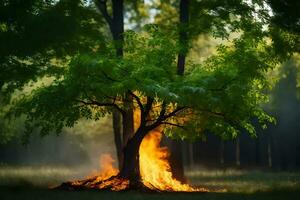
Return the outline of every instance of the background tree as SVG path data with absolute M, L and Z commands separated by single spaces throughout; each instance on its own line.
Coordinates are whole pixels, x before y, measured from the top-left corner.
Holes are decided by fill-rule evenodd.
M 179 50 L 177 60 L 177 74 L 182 76 L 184 75 L 186 55 L 187 55 L 189 46 L 188 35 L 187 33 L 189 20 L 189 0 L 181 0 L 179 6 L 179 28 L 178 26 L 179 34 Z M 176 179 L 184 181 L 185 180 L 184 175 L 183 163 L 182 154 L 183 156 L 182 149 L 182 142 L 177 140 L 172 140 L 170 141 L 171 151 L 170 160 L 172 168 L 172 173 Z
M 123 56 L 123 50 L 124 18 L 124 4 L 123 0 L 117 1 L 115 0 L 111 1 L 111 7 L 112 13 L 110 14 L 108 10 L 108 2 L 105 0 L 96 0 L 95 3 L 105 19 L 109 27 L 114 43 L 116 50 L 116 55 L 122 58 Z M 119 167 L 120 168 L 123 161 L 123 156 L 122 151 L 125 139 L 133 132 L 133 113 L 131 108 L 128 112 L 122 114 L 115 110 L 112 115 L 113 115 L 113 129 L 116 148 Z M 121 126 L 121 118 L 122 116 L 123 136 L 122 138 L 121 131 L 122 127 Z
M 114 43 L 116 50 L 116 55 L 123 58 L 123 47 L 124 21 L 125 19 L 124 14 L 131 23 L 136 23 L 136 27 L 139 28 L 143 22 L 142 22 L 145 17 L 141 14 L 145 12 L 141 11 L 146 9 L 143 3 L 137 0 L 137 1 L 124 2 L 123 0 L 114 0 L 110 1 L 104 0 L 94 0 L 95 4 L 102 14 L 105 20 L 109 27 Z M 120 168 L 123 161 L 123 157 L 122 150 L 127 141 L 132 135 L 134 127 L 133 116 L 133 109 L 129 109 L 125 111 L 127 112 L 120 113 L 115 110 L 112 115 L 113 115 L 113 128 L 116 148 L 119 166 Z M 132 98 L 128 93 L 126 101 L 129 107 L 132 107 Z M 111 13 L 109 12 L 111 9 Z

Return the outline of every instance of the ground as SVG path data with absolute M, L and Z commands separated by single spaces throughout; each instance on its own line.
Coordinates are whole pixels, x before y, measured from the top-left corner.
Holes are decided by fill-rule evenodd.
M 192 184 L 197 185 L 205 186 L 216 191 L 228 190 L 225 192 L 197 193 L 150 193 L 130 191 L 124 192 L 88 191 L 71 191 L 51 190 L 47 187 L 69 179 L 74 176 L 79 176 L 84 169 L 71 170 L 66 168 L 44 167 L 0 167 L 0 193 L 1 199 L 8 200 L 19 199 L 26 200 L 24 199 L 46 200 L 50 199 L 61 200 L 82 200 L 87 199 L 91 200 L 96 199 L 107 199 L 111 200 L 118 199 L 126 200 L 157 199 L 177 199 L 192 200 L 197 199 L 208 200 L 212 199 L 217 200 L 251 199 L 252 200 L 259 199 L 263 200 L 270 199 L 297 199 L 300 195 L 300 172 L 269 172 L 254 170 L 247 171 L 245 170 L 194 170 L 187 173 L 188 178 Z

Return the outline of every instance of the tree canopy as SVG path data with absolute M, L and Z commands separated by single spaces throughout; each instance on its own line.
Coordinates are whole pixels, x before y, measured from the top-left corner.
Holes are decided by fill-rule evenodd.
M 125 92 L 130 91 L 137 94 L 140 100 L 135 103 L 136 107 L 140 108 L 138 103 L 144 104 L 141 96 L 152 97 L 159 104 L 163 103 L 171 107 L 183 107 L 188 109 L 180 114 L 175 122 L 179 126 L 184 126 L 179 120 L 183 117 L 191 118 L 188 128 L 194 128 L 202 131 L 207 129 L 213 132 L 229 136 L 236 135 L 240 128 L 244 128 L 254 135 L 254 128 L 251 124 L 251 117 L 258 117 L 262 124 L 272 119 L 264 113 L 260 107 L 261 103 L 267 100 L 264 90 L 269 86 L 263 74 L 268 70 L 273 67 L 276 63 L 268 45 L 264 41 L 256 42 L 245 36 L 234 41 L 233 46 L 219 46 L 218 55 L 213 56 L 200 66 L 196 65 L 183 77 L 176 75 L 176 56 L 177 50 L 175 41 L 167 37 L 156 28 L 151 27 L 150 32 L 138 34 L 131 31 L 126 33 L 123 59 L 116 57 L 112 49 L 108 48 L 106 52 L 94 56 L 86 54 L 76 56 L 71 62 L 63 77 L 47 87 L 42 87 L 37 89 L 29 95 L 23 98 L 17 108 L 21 108 L 22 113 L 27 113 L 28 122 L 33 122 L 34 127 L 43 127 L 42 132 L 46 133 L 52 130 L 60 131 L 64 126 L 72 126 L 81 117 L 96 119 L 112 111 L 112 109 L 124 110 L 128 109 L 123 101 Z M 152 114 L 158 116 L 160 112 L 154 109 Z
M 202 34 L 207 34 L 220 39 L 216 52 L 200 64 L 189 62 L 184 76 L 176 75 L 176 56 L 183 48 L 178 40 L 178 29 L 173 22 L 163 24 L 157 17 L 157 23 L 147 25 L 140 31 L 127 31 L 124 35 L 124 58 L 117 57 L 113 43 L 105 38 L 105 33 L 101 28 L 102 22 L 93 6 L 79 1 L 60 1 L 31 1 L 24 5 L 17 1 L 3 1 L 1 9 L 1 32 L 0 39 L 4 44 L 1 48 L 1 69 L 2 93 L 11 87 L 10 91 L 21 88 L 30 81 L 36 82 L 39 77 L 49 76 L 54 78 L 50 85 L 37 86 L 33 91 L 14 99 L 7 116 L 19 116 L 25 113 L 27 136 L 38 126 L 43 135 L 54 131 L 58 133 L 66 126 L 71 128 L 81 117 L 96 120 L 116 109 L 121 113 L 129 109 L 125 95 L 129 92 L 134 100 L 134 107 L 142 112 L 146 125 L 153 128 L 157 124 L 165 126 L 167 133 L 175 137 L 188 138 L 202 137 L 206 129 L 225 138 L 236 136 L 241 129 L 245 129 L 252 135 L 256 135 L 252 122 L 255 117 L 263 126 L 275 120 L 263 111 L 262 104 L 268 101 L 266 92 L 271 86 L 266 77 L 266 72 L 285 60 L 297 50 L 299 35 L 273 24 L 263 1 L 246 2 L 237 0 L 229 1 L 192 1 L 191 12 L 191 24 L 185 28 L 192 36 L 186 48 L 193 46 L 193 39 Z M 53 59 L 68 59 L 62 64 L 53 65 Z M 176 2 L 170 1 L 168 6 L 177 8 Z M 159 16 L 171 16 L 160 14 L 166 11 L 162 5 Z M 21 12 L 10 12 L 16 8 L 20 8 Z M 54 75 L 59 70 L 59 76 Z
M 94 53 L 103 41 L 105 32 L 101 31 L 103 24 L 102 20 L 94 8 L 84 4 L 84 2 L 77 0 L 74 1 L 68 0 L 57 1 L 53 0 L 46 1 L 36 0 L 25 1 L 13 0 L 8 1 L 0 0 L 0 62 L 1 66 L 0 71 L 0 86 L 2 89 L 1 93 L 10 93 L 17 89 L 19 89 L 31 80 L 36 81 L 37 78 L 44 76 L 61 75 L 64 68 L 60 67 L 71 57 L 79 53 Z

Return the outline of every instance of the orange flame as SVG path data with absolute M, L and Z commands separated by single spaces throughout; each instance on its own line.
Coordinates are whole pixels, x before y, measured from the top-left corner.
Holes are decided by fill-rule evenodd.
M 97 173 L 97 171 L 92 172 L 87 178 L 88 179 L 72 181 L 72 182 L 67 183 L 72 187 L 79 188 L 86 188 L 105 189 L 109 189 L 113 191 L 119 191 L 127 189 L 129 186 L 129 180 L 124 179 L 117 176 L 119 172 L 119 170 L 114 167 L 113 164 L 115 162 L 111 155 L 107 154 L 103 154 L 100 158 L 100 169 Z
M 173 177 L 170 164 L 168 160 L 170 154 L 167 147 L 160 147 L 160 142 L 162 137 L 162 133 L 157 130 L 150 132 L 143 140 L 140 147 L 139 151 L 140 157 L 140 171 L 143 184 L 150 189 L 154 190 L 165 191 L 182 191 L 186 192 L 207 191 L 206 189 L 200 188 L 194 188 L 187 184 L 184 184 L 174 178 Z M 129 181 L 124 179 L 118 178 L 109 179 L 109 178 L 117 175 L 119 171 L 113 165 L 115 161 L 109 154 L 103 154 L 100 158 L 100 170 L 97 172 L 93 172 L 90 178 L 93 180 L 89 182 L 87 186 L 93 188 L 104 189 L 109 188 L 112 190 L 118 191 L 126 189 L 129 185 Z M 82 184 L 82 182 L 77 182 L 78 185 Z
M 162 131 L 160 127 L 158 129 L 151 131 L 143 140 L 140 146 L 139 151 L 140 173 L 143 184 L 150 189 L 154 190 L 165 191 L 176 191 L 193 192 L 197 191 L 206 192 L 209 190 L 202 188 L 194 188 L 187 184 L 182 183 L 174 178 L 173 177 L 170 164 L 168 160 L 170 154 L 167 147 L 160 147 L 160 143 L 162 136 Z M 74 181 L 69 184 L 72 186 L 82 186 L 86 188 L 108 189 L 116 191 L 124 190 L 129 188 L 129 180 L 118 177 L 119 170 L 113 166 L 114 161 L 109 154 L 103 154 L 100 159 L 100 172 L 94 172 L 92 176 L 86 180 L 78 181 Z M 136 130 L 139 125 L 140 112 L 136 111 L 134 113 L 134 126 Z
M 200 191 L 208 191 L 202 188 L 194 188 L 187 184 L 184 184 L 174 178 L 173 177 L 170 164 L 168 160 L 169 156 L 169 152 L 167 147 L 160 147 L 160 143 L 162 136 L 162 132 L 155 130 L 157 131 L 152 131 L 143 140 L 139 150 L 140 156 L 140 171 L 143 183 L 147 188 L 154 189 L 164 191 L 183 191 L 187 192 Z
M 97 178 L 96 180 L 98 181 L 107 179 L 118 174 L 119 170 L 114 167 L 115 160 L 112 158 L 110 154 L 102 154 L 100 157 L 99 166 L 100 164 L 100 170 L 97 172 L 92 172 L 92 175 L 90 176 L 96 176 Z

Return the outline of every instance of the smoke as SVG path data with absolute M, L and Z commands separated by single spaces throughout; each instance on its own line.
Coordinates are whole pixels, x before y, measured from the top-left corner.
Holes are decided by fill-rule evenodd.
M 85 168 L 87 172 L 93 169 L 99 169 L 99 159 L 102 154 L 109 154 L 115 156 L 115 150 L 110 117 L 106 117 L 98 121 L 81 120 L 75 127 L 66 129 L 58 136 L 54 135 L 49 135 L 42 137 L 36 133 L 33 134 L 26 146 L 22 145 L 20 141 L 12 141 L 6 144 L 0 145 L 0 161 L 1 165 L 26 166 L 46 166 L 74 168 Z

